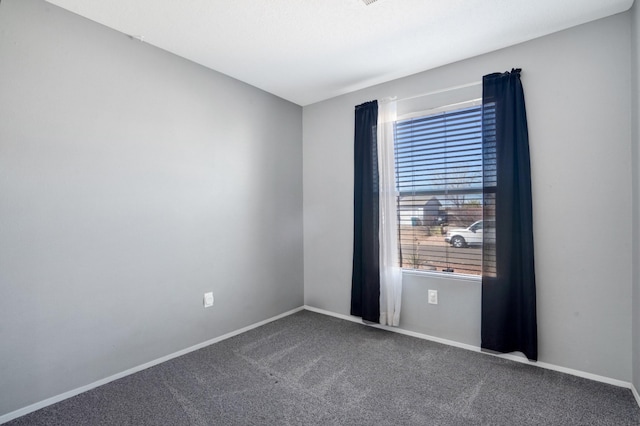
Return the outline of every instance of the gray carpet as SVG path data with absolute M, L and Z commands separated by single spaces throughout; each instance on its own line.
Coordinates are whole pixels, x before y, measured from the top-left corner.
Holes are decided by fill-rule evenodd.
M 8 425 L 640 425 L 640 411 L 630 390 L 381 330 L 310 312 L 303 311 L 232 338 L 108 384 L 12 421 Z

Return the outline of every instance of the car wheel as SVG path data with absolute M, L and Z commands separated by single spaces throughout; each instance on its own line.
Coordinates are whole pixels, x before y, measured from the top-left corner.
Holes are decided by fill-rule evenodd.
M 462 248 L 466 246 L 466 242 L 463 237 L 459 236 L 454 236 L 451 240 L 451 245 L 456 248 Z

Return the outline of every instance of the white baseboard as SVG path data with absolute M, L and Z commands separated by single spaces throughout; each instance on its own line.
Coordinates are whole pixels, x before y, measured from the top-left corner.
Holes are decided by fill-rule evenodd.
M 640 407 L 640 398 L 637 391 L 631 383 L 620 380 L 594 374 L 543 362 L 532 362 L 522 356 L 511 354 L 495 354 L 482 351 L 480 347 L 440 338 L 395 327 L 385 326 L 377 324 L 365 324 L 369 326 L 418 338 L 432 341 L 488 355 L 506 359 L 534 366 L 564 373 L 621 387 L 631 389 Z M 304 309 L 314 312 L 358 323 L 363 325 L 362 319 L 354 316 L 340 314 L 333 312 L 305 305 Z
M 223 335 L 151 361 L 78 388 L 63 393 L 0 416 L 0 425 L 14 419 L 77 395 L 113 381 L 157 365 L 177 357 L 181 356 L 227 339 L 274 321 L 293 314 L 303 310 L 303 306 L 281 314 Z

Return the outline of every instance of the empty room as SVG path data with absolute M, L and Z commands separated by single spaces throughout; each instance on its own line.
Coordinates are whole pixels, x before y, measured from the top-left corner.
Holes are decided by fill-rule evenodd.
M 0 425 L 301 425 L 640 425 L 640 6 L 631 0 L 504 1 L 434 0 L 194 0 L 186 2 L 139 0 L 0 0 Z

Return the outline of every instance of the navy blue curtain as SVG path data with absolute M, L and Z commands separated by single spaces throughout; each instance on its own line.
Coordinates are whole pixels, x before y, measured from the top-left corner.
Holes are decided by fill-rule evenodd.
M 379 214 L 378 164 L 377 149 L 377 128 L 378 106 L 377 101 L 371 101 L 355 107 L 354 166 L 354 229 L 352 283 L 351 314 L 367 321 L 378 323 L 380 314 L 379 300 L 380 294 L 379 261 L 379 236 L 378 232 Z
M 519 69 L 515 69 L 510 72 L 491 74 L 483 77 L 483 152 L 484 232 L 483 255 L 481 344 L 483 349 L 504 353 L 518 351 L 523 353 L 529 360 L 537 360 L 537 335 L 536 296 L 534 264 L 531 180 L 528 134 L 524 96 Z

